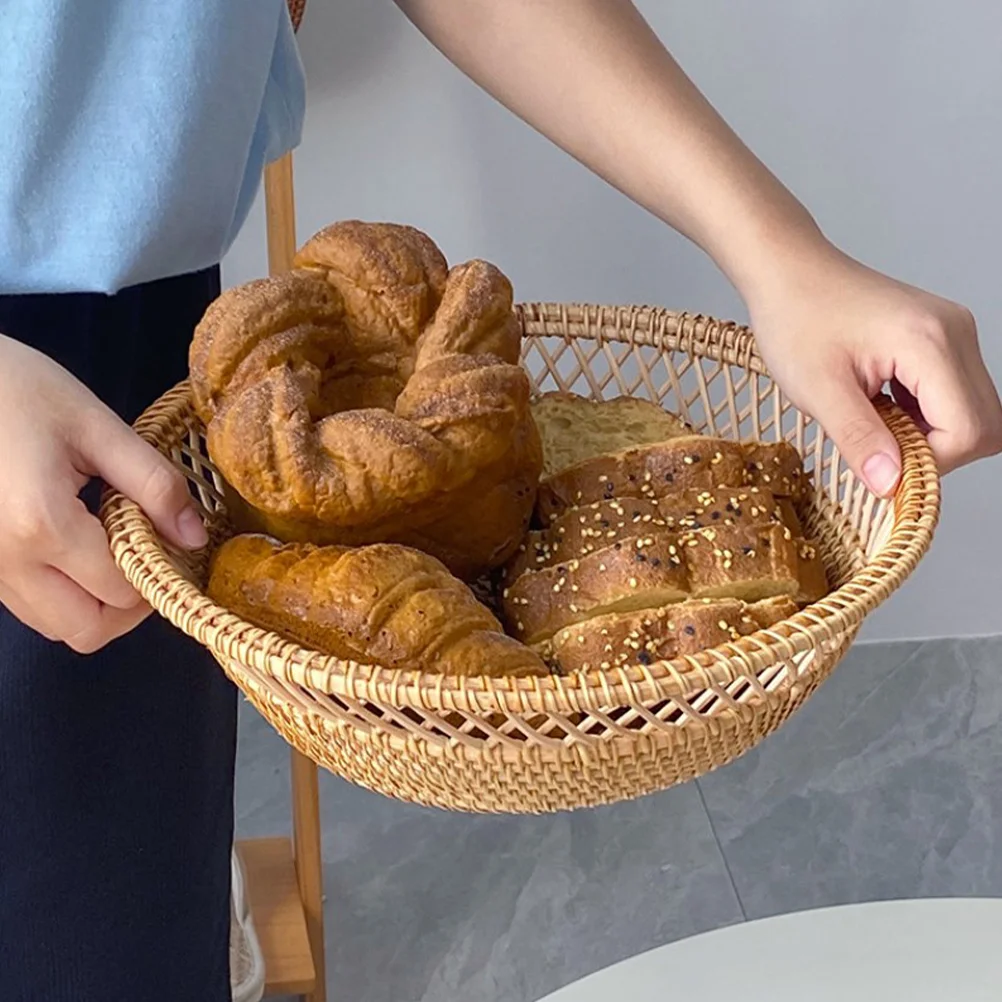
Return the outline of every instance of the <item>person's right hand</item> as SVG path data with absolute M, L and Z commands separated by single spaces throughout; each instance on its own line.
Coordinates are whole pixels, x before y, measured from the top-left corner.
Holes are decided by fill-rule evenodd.
M 206 532 L 180 474 L 67 371 L 42 354 L 0 334 L 0 550 L 0 600 L 19 620 L 51 640 L 62 641 L 78 652 L 90 653 L 139 624 L 150 611 L 115 565 L 103 527 L 79 499 L 79 492 L 92 477 L 99 477 L 138 503 L 163 535 L 181 547 L 196 548 L 207 543 Z
M 768 281 L 747 295 L 757 340 L 770 370 L 794 404 L 820 421 L 851 467 L 877 495 L 888 495 L 898 483 L 902 463 L 897 442 L 870 402 L 888 384 L 896 400 L 924 429 L 942 473 L 1002 451 L 1002 404 L 980 352 L 975 321 L 965 307 L 894 280 L 856 262 L 821 239 L 774 263 Z

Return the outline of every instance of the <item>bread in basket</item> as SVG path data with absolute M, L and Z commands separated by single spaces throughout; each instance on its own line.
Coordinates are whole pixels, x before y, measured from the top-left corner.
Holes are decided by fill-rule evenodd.
M 894 501 L 876 499 L 853 477 L 816 423 L 791 407 L 766 373 L 749 332 L 735 325 L 652 308 L 550 305 L 522 306 L 515 311 L 514 331 L 523 337 L 521 369 L 509 362 L 535 394 L 575 391 L 590 398 L 645 398 L 681 416 L 685 429 L 726 441 L 717 451 L 747 458 L 745 442 L 766 442 L 759 461 L 794 453 L 807 469 L 806 480 L 784 472 L 778 482 L 745 485 L 773 516 L 784 543 L 791 496 L 799 498 L 798 531 L 815 543 L 831 592 L 799 611 L 788 596 L 692 600 L 690 575 L 682 601 L 614 611 L 615 620 L 597 624 L 599 640 L 546 626 L 539 652 L 550 656 L 563 643 L 604 654 L 608 643 L 629 653 L 597 661 L 574 654 L 558 672 L 545 673 L 519 655 L 522 671 L 433 671 L 387 652 L 381 663 L 353 648 L 326 654 L 241 618 L 240 608 L 226 608 L 206 596 L 211 552 L 184 554 L 170 551 L 135 504 L 111 491 L 102 510 L 116 559 L 132 583 L 158 611 L 207 647 L 251 701 L 297 749 L 344 777 L 394 797 L 469 811 L 539 812 L 591 805 L 645 794 L 697 776 L 735 758 L 781 724 L 833 670 L 867 615 L 909 575 L 930 541 L 938 514 L 939 482 L 930 450 L 911 420 L 888 404 L 881 408 L 902 449 L 905 472 Z M 205 399 L 185 383 L 155 403 L 137 423 L 137 430 L 184 471 L 209 522 L 214 548 L 234 534 L 232 496 L 206 448 Z M 550 515 L 579 504 L 591 488 L 578 469 L 569 479 L 550 469 L 542 484 Z M 678 472 L 663 456 L 645 455 L 596 473 L 597 478 Z M 492 634 L 510 651 L 491 618 L 473 616 L 470 631 Z M 800 574 L 799 553 L 790 552 L 783 573 Z M 640 630 L 646 656 L 634 658 Z M 589 504 L 605 504 L 605 486 Z M 685 510 L 667 518 L 692 518 Z
M 404 225 L 344 222 L 319 232 L 298 252 L 292 272 L 224 291 L 197 328 L 189 356 L 194 409 L 207 428 L 208 448 L 231 490 L 228 504 L 243 528 L 265 531 L 283 540 L 350 545 L 380 542 L 404 543 L 437 556 L 459 577 L 471 578 L 507 560 L 529 526 L 542 459 L 539 437 L 529 411 L 530 383 L 519 364 L 520 340 L 509 281 L 491 264 L 475 260 L 449 269 L 440 251 L 425 234 Z

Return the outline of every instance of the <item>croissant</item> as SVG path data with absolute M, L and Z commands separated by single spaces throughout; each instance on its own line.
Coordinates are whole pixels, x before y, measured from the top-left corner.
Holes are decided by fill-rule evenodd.
M 214 555 L 207 592 L 213 600 L 260 627 L 274 631 L 315 650 L 362 663 L 456 675 L 480 674 L 510 676 L 543 675 L 549 671 L 537 655 L 504 633 L 499 622 L 464 583 L 453 577 L 439 561 L 421 552 L 395 544 L 378 544 L 354 548 L 293 543 L 283 545 L 262 535 L 240 535 L 224 543 Z
M 425 550 L 466 580 L 502 564 L 513 554 L 529 525 L 542 463 L 542 448 L 529 406 L 530 383 L 519 363 L 521 334 L 512 309 L 512 286 L 496 266 L 476 260 L 449 269 L 437 246 L 419 230 L 399 225 L 344 222 L 322 231 L 300 249 L 292 272 L 225 291 L 209 309 L 196 330 L 189 354 L 194 408 L 206 426 L 208 451 L 227 483 L 231 512 L 237 525 L 286 540 L 345 545 L 393 542 Z

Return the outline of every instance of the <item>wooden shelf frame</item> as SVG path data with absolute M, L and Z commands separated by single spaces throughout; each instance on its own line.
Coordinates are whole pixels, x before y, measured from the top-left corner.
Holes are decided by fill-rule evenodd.
M 310 759 L 291 751 L 292 838 L 261 839 L 237 843 L 237 848 L 244 862 L 250 908 L 266 960 L 266 996 L 299 995 L 307 1002 L 327 1002 L 323 909 L 323 873 L 319 800 L 318 768 Z M 269 269 L 270 274 L 280 274 L 290 269 L 296 248 L 296 236 L 292 154 L 287 154 L 266 168 L 264 179 Z

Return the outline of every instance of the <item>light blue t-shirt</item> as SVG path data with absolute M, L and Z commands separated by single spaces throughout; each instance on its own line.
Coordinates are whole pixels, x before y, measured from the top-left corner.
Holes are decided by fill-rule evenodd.
M 256 193 L 263 166 L 299 143 L 305 100 L 305 84 L 285 0 L 0 0 L 0 294 L 77 291 L 110 293 L 136 283 L 198 270 L 218 262 L 232 243 Z

